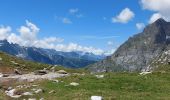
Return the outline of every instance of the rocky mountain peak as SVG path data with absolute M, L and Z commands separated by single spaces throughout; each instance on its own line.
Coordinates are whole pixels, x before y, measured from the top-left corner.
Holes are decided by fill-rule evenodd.
M 166 24 L 167 22 L 162 18 L 157 19 L 154 23 L 159 24 Z
M 137 34 L 132 37 L 129 38 L 126 42 L 122 44 L 112 56 L 104 60 L 94 64 L 89 67 L 90 70 L 98 72 L 105 71 L 141 71 L 149 68 L 147 67 L 154 59 L 158 57 L 169 47 L 170 41 L 170 23 L 165 21 L 165 20 L 161 18 L 159 19 L 153 23 L 148 25 L 144 30 L 142 33 Z

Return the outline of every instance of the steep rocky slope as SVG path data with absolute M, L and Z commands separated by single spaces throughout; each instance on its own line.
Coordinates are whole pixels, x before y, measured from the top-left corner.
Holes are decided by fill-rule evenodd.
M 89 66 L 89 69 L 92 71 L 96 72 L 113 71 L 137 71 L 146 71 L 155 68 L 154 66 L 151 66 L 151 64 L 153 61 L 153 60 L 157 59 L 165 52 L 169 49 L 170 39 L 170 22 L 166 22 L 165 20 L 160 18 L 161 19 L 159 19 L 153 23 L 147 26 L 142 33 L 137 34 L 132 37 L 131 37 L 123 44 L 122 44 L 112 56 L 106 58 L 106 59 L 94 64 Z

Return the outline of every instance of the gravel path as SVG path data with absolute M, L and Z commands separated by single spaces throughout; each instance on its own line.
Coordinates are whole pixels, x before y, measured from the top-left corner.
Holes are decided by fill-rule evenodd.
M 36 75 L 33 73 L 26 74 L 20 75 L 11 75 L 7 77 L 1 77 L 0 80 L 1 82 L 3 80 L 14 79 L 18 81 L 26 81 L 31 82 L 37 80 L 47 79 L 50 80 L 60 77 L 68 76 L 70 74 L 62 74 L 51 72 L 49 73 L 48 73 L 44 75 Z

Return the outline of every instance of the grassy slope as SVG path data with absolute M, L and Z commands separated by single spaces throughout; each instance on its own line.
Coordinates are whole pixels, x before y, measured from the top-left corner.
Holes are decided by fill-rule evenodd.
M 29 72 L 42 69 L 46 68 L 49 69 L 54 66 L 46 64 L 45 64 L 29 61 L 28 61 L 18 58 L 15 57 L 2 52 L 0 52 L 0 58 L 2 58 L 2 60 L 0 62 L 0 72 L 2 68 L 4 70 L 14 69 L 16 68 L 26 72 Z M 65 70 L 69 72 L 83 72 L 86 70 L 80 69 L 76 69 L 78 70 L 73 69 L 65 68 L 61 66 L 57 66 L 56 69 L 57 70 L 61 70 L 59 69 Z M 15 61 L 13 62 L 17 63 L 19 64 L 15 64 L 10 61 Z
M 114 73 L 110 74 L 106 74 L 105 78 L 101 79 L 97 79 L 96 77 L 92 75 L 82 76 L 73 76 L 59 79 L 65 82 L 57 84 L 52 82 L 48 82 L 48 81 L 41 84 L 41 85 L 47 92 L 53 89 L 57 92 L 55 94 L 51 95 L 46 92 L 41 96 L 46 98 L 44 99 L 54 100 L 58 99 L 59 100 L 81 100 L 88 100 L 92 95 L 96 95 L 103 96 L 105 100 L 117 99 L 126 100 L 149 99 L 147 100 L 156 99 L 170 99 L 170 75 L 168 72 L 167 74 L 155 73 L 151 75 L 144 76 L 140 76 L 137 74 L 133 73 L 129 74 L 125 73 L 119 73 L 115 74 Z M 80 83 L 80 86 L 75 87 L 71 86 L 64 86 L 74 81 Z
M 87 74 L 84 76 L 71 75 L 71 76 L 63 78 L 59 78 L 60 82 L 59 83 L 55 83 L 51 81 L 44 81 L 32 83 L 22 83 L 25 84 L 39 84 L 38 88 L 42 88 L 46 91 L 44 93 L 36 94 L 32 96 L 31 97 L 36 98 L 40 98 L 42 97 L 46 99 L 44 100 L 89 100 L 92 95 L 96 95 L 103 96 L 105 100 L 169 100 L 170 98 L 170 72 L 169 74 L 170 65 L 166 65 L 166 66 L 159 67 L 163 73 L 159 72 L 157 72 L 143 76 L 141 76 L 137 73 L 109 73 L 105 74 L 105 77 L 101 79 L 96 78 L 94 75 Z M 22 60 L 6 54 L 2 53 L 0 53 L 0 57 L 2 58 L 2 61 L 0 61 L 0 67 L 7 67 L 16 68 L 16 67 L 20 68 L 24 70 L 26 69 L 29 71 L 33 71 L 38 69 L 42 69 L 46 67 L 49 67 L 49 65 L 32 62 Z M 4 91 L 0 90 L 0 100 L 13 100 L 9 98 L 10 97 L 5 96 Z M 67 70 L 69 72 L 77 72 L 81 73 L 85 71 L 84 70 L 80 70 L 66 69 L 62 67 L 57 67 L 58 70 L 61 69 Z M 80 83 L 80 85 L 76 87 L 67 85 L 71 82 L 76 82 Z M 11 61 L 15 61 L 16 62 L 20 64 L 18 65 L 12 64 Z M 55 93 L 49 94 L 50 90 L 55 90 Z M 31 98 L 26 96 L 21 98 L 21 100 L 23 100 L 23 98 Z M 31 91 L 31 88 L 28 89 L 23 91 Z M 13 84 L 15 88 L 15 86 L 17 85 Z
M 92 95 L 96 95 L 103 96 L 105 100 L 169 100 L 170 98 L 170 73 L 156 73 L 150 74 L 143 76 L 138 75 L 140 74 L 134 73 L 107 73 L 104 78 L 100 79 L 97 78 L 93 75 L 89 75 L 81 76 L 73 75 L 68 77 L 57 79 L 61 82 L 57 83 L 50 81 L 44 81 L 33 83 L 30 84 L 37 84 L 41 85 L 37 88 L 41 88 L 45 90 L 45 92 L 37 95 L 31 96 L 34 98 L 39 98 L 43 97 L 46 100 L 89 100 Z M 73 86 L 69 86 L 67 85 L 71 82 L 76 82 L 80 83 L 80 85 L 75 87 Z M 49 94 L 50 90 L 55 90 L 55 93 Z M 23 97 L 26 98 L 28 97 Z

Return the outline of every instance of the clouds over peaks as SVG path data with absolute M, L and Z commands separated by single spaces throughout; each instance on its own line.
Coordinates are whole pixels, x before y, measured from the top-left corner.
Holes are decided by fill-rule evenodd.
M 132 11 L 128 8 L 123 9 L 117 16 L 116 16 L 112 18 L 112 22 L 115 23 L 115 22 L 122 23 L 127 23 L 133 18 L 134 18 L 135 15 L 133 11 Z
M 106 52 L 101 49 L 97 49 L 93 47 L 82 46 L 76 43 L 73 43 L 63 44 L 64 39 L 56 37 L 47 37 L 40 39 L 37 37 L 39 33 L 40 30 L 36 25 L 29 21 L 26 21 L 26 25 L 21 26 L 17 31 L 18 31 L 19 35 L 15 34 L 17 33 L 12 33 L 12 30 L 10 26 L 0 26 L 0 40 L 4 40 L 5 39 L 9 41 L 7 42 L 14 43 L 19 44 L 19 45 L 27 47 L 33 47 L 49 49 L 54 49 L 58 51 L 68 52 L 75 51 L 79 51 L 92 53 L 97 55 L 106 54 L 107 54 Z
M 155 21 L 160 18 L 164 18 L 165 20 L 170 21 L 170 12 L 169 14 L 170 8 L 170 0 L 141 0 L 140 2 L 143 9 L 152 11 L 157 12 L 153 14 L 150 18 L 149 23 L 153 23 Z

